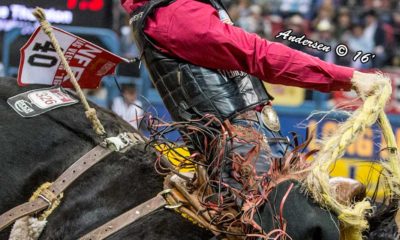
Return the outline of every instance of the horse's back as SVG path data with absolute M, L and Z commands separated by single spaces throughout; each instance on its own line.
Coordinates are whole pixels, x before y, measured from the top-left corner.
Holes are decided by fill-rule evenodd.
M 67 168 L 80 157 L 98 144 L 100 140 L 94 133 L 85 115 L 82 105 L 78 104 L 60 108 L 32 118 L 23 118 L 10 107 L 7 102 L 8 98 L 33 89 L 47 87 L 36 85 L 24 87 L 19 87 L 14 78 L 0 78 L 0 200 L 0 214 L 28 200 L 35 189 L 45 182 L 52 182 Z M 40 239 L 76 239 L 91 230 L 100 226 L 109 220 L 151 198 L 161 191 L 163 178 L 154 171 L 152 159 L 156 156 L 141 143 L 124 154 L 114 153 L 94 166 L 79 178 L 66 190 L 61 204 L 48 219 L 48 223 Z M 176 214 L 165 210 L 160 210 L 126 227 L 110 239 L 208 239 L 211 235 L 206 230 L 196 227 Z M 120 132 L 135 131 L 129 124 L 107 110 L 96 107 L 98 115 L 110 136 L 114 136 Z M 0 232 L 0 239 L 8 239 L 9 229 Z
M 54 169 L 63 169 L 65 164 L 72 163 L 73 159 L 69 163 L 65 160 L 84 151 L 88 151 L 92 147 L 94 138 L 90 132 L 90 126 L 84 127 L 89 124 L 84 122 L 84 112 L 77 105 L 53 110 L 53 111 L 31 118 L 23 118 L 8 105 L 7 99 L 20 93 L 37 88 L 39 86 L 19 87 L 14 78 L 0 78 L 0 152 L 1 156 L 0 167 L 0 180 L 1 186 L 0 199 L 9 199 L 9 201 L 1 201 L 0 208 L 0 212 L 3 212 L 12 206 L 15 201 L 25 201 L 31 193 L 27 188 L 31 185 L 38 185 L 42 180 L 43 168 L 48 168 L 50 158 Z M 58 177 L 59 171 L 49 171 L 45 174 L 49 180 Z

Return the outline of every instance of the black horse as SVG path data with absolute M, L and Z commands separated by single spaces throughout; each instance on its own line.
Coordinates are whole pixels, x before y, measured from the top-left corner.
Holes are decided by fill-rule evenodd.
M 85 116 L 81 105 L 77 104 L 55 110 L 33 118 L 22 118 L 10 108 L 6 101 L 9 97 L 42 86 L 18 87 L 14 78 L 0 78 L 0 164 L 0 214 L 28 200 L 32 193 L 43 183 L 53 181 L 67 168 L 83 155 L 99 143 L 99 139 L 94 134 Z M 66 190 L 61 204 L 50 216 L 40 239 L 76 239 L 126 211 L 153 197 L 162 190 L 163 177 L 157 174 L 153 167 L 153 161 L 157 156 L 143 144 L 136 146 L 124 154 L 114 153 L 93 167 L 83 175 Z M 302 194 L 296 186 L 286 200 L 284 214 L 288 230 L 293 239 L 338 239 L 337 221 L 335 216 L 322 209 Z M 182 239 L 210 239 L 214 236 L 208 231 L 193 224 L 170 210 L 160 209 L 132 224 L 108 239 Z M 109 111 L 97 108 L 99 117 L 110 135 L 116 135 L 121 132 L 134 131 L 128 124 Z M 261 219 L 267 227 L 276 215 L 264 208 Z M 285 183 L 270 194 L 273 199 L 281 199 L 286 191 Z M 0 239 L 8 239 L 10 228 L 0 232 Z

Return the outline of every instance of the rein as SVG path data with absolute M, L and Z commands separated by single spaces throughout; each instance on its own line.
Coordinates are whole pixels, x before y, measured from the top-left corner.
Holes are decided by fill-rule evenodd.
M 339 158 L 343 156 L 348 146 L 355 141 L 360 134 L 367 128 L 378 122 L 382 130 L 382 133 L 387 143 L 388 155 L 387 161 L 382 163 L 383 169 L 382 174 L 390 191 L 390 197 L 394 199 L 400 195 L 400 160 L 398 154 L 396 141 L 392 128 L 384 111 L 385 104 L 391 96 L 392 90 L 390 82 L 386 77 L 381 74 L 376 74 L 377 78 L 382 78 L 384 83 L 376 86 L 376 90 L 373 95 L 366 97 L 362 106 L 353 113 L 339 128 L 334 134 L 323 141 L 323 145 L 312 164 L 310 169 L 310 173 L 304 182 L 307 189 L 318 203 L 336 213 L 342 225 L 343 239 L 357 240 L 362 238 L 362 232 L 368 228 L 368 223 L 365 217 L 367 213 L 373 210 L 370 202 L 365 197 L 362 201 L 350 206 L 346 206 L 342 204 L 335 199 L 335 194 L 330 191 L 329 184 L 329 169 Z
M 153 212 L 162 207 L 166 206 L 168 203 L 160 193 L 157 196 L 137 206 L 106 223 L 90 232 L 79 239 L 80 240 L 99 240 L 104 239 L 119 231 L 125 227 L 131 224 L 137 220 Z
M 87 118 L 91 124 L 93 129 L 98 136 L 102 137 L 106 136 L 106 132 L 102 124 L 98 118 L 96 112 L 95 108 L 90 107 L 90 106 L 71 68 L 62 50 L 60 45 L 53 32 L 51 24 L 47 21 L 46 17 L 45 12 L 42 8 L 36 7 L 32 14 L 36 17 L 40 24 L 44 32 L 49 38 L 56 52 L 60 59 L 62 64 L 64 67 L 66 72 L 70 78 L 71 83 L 75 89 L 77 94 L 81 101 L 85 110 L 85 114 Z

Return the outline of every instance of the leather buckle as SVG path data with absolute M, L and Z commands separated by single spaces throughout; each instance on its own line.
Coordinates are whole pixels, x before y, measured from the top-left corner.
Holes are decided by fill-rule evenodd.
M 179 203 L 171 205 L 165 205 L 164 207 L 167 209 L 175 209 L 179 208 L 183 205 L 180 201 Z
M 181 203 L 183 202 L 176 202 L 174 198 L 168 198 L 167 195 L 172 195 L 172 189 L 168 188 L 169 189 L 165 189 L 158 194 L 162 196 L 163 196 L 169 204 L 164 206 L 164 208 L 169 209 L 177 209 L 184 205 Z M 174 205 L 169 203 L 173 201 L 175 201 Z
M 275 110 L 269 105 L 265 105 L 262 110 L 261 113 L 261 118 L 263 125 L 272 131 L 276 132 L 280 131 L 280 122 L 277 114 Z
M 52 208 L 52 207 L 54 203 L 58 198 L 57 197 L 49 188 L 42 189 L 38 196 L 38 198 L 40 198 L 46 202 L 49 206 L 48 205 L 48 209 Z
M 117 152 L 125 152 L 128 148 L 128 147 L 137 143 L 140 142 L 141 138 L 134 134 L 130 134 L 125 132 L 126 133 L 121 133 L 118 135 L 119 136 L 106 138 L 102 144 L 101 145 L 110 149 Z

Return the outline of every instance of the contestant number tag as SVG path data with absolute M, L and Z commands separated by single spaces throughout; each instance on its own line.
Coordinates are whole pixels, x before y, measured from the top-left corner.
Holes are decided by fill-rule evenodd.
M 74 104 L 79 101 L 69 95 L 69 94 L 59 87 L 51 87 L 53 88 L 40 89 L 34 90 L 19 94 L 15 96 L 11 97 L 7 100 L 8 104 L 20 115 L 27 118 L 37 116 L 42 114 L 53 109 Z

